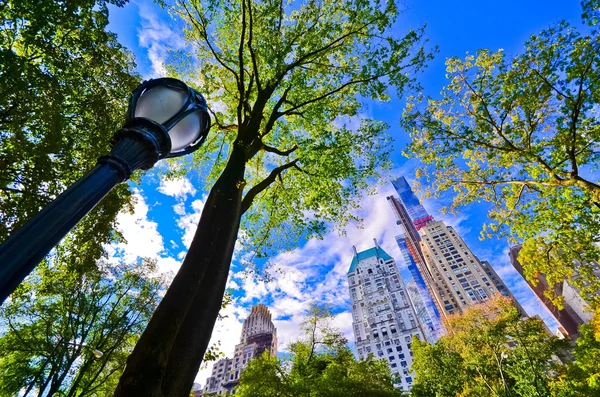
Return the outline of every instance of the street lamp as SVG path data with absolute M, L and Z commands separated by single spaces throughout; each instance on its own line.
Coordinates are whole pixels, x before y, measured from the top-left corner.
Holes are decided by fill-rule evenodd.
M 0 305 L 50 251 L 115 185 L 128 179 L 136 169 L 149 169 L 160 159 L 186 155 L 199 148 L 204 141 L 210 129 L 210 120 L 206 102 L 201 94 L 179 80 L 171 78 L 160 78 L 143 82 L 131 95 L 125 125 L 112 137 L 110 154 L 100 158 L 94 168 L 71 186 L 3 243 L 0 247 Z
M 58 343 L 62 342 L 78 347 L 80 346 L 89 349 L 95 359 L 99 359 L 103 357 L 104 353 L 101 351 L 93 348 L 84 342 L 80 343 L 72 342 L 67 342 L 63 340 L 62 340 Z

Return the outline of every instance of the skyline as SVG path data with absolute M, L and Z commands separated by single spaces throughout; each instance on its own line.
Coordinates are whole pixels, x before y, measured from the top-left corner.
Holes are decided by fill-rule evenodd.
M 400 153 L 408 138 L 397 126 L 403 102 L 394 97 L 391 103 L 368 103 L 365 110 L 369 115 L 387 122 L 395 139 L 395 166 L 373 195 L 363 197 L 360 214 L 364 220 L 362 229 L 353 224 L 348 226 L 346 236 L 340 236 L 334 231 L 321 240 L 300 241 L 293 252 L 283 251 L 260 263 L 261 267 L 268 263 L 274 270 L 270 284 L 253 277 L 244 277 L 245 263 L 253 258 L 253 253 L 244 251 L 238 242 L 228 286 L 236 289 L 233 304 L 224 311 L 230 317 L 216 326 L 211 343 L 221 340 L 224 352 L 231 339 L 236 340 L 241 329 L 241 320 L 247 315 L 252 304 L 263 301 L 273 309 L 274 320 L 281 335 L 279 348 L 284 350 L 286 342 L 297 337 L 298 321 L 312 299 L 332 304 L 342 330 L 349 336 L 350 313 L 344 309 L 348 300 L 344 277 L 350 262 L 352 244 L 361 249 L 368 247 L 373 237 L 396 260 L 404 277 L 407 272 L 394 238 L 400 232 L 385 198 L 395 192 L 389 181 L 404 174 L 412 185 L 417 161 L 403 158 Z M 496 21 L 509 20 L 513 25 L 498 25 L 482 32 L 478 30 L 485 18 L 473 19 L 474 13 L 491 12 L 491 7 L 472 2 L 449 7 L 442 2 L 408 4 L 401 21 L 406 26 L 415 27 L 426 21 L 428 25 L 427 34 L 433 45 L 440 45 L 440 52 L 421 78 L 425 93 L 436 94 L 444 83 L 444 59 L 450 56 L 461 56 L 482 47 L 503 48 L 511 54 L 519 51 L 528 35 L 537 32 L 564 17 L 577 24 L 580 12 L 578 2 L 566 5 L 557 1 L 532 14 L 527 12 L 539 8 L 533 1 L 517 2 L 495 10 L 492 17 Z M 148 256 L 157 259 L 160 269 L 173 272 L 177 270 L 193 235 L 209 187 L 192 171 L 180 179 L 168 182 L 160 175 L 163 165 L 143 176 L 141 185 L 133 185 L 138 198 L 133 214 L 123 214 L 118 217 L 128 243 L 114 245 L 116 255 L 132 259 Z M 156 76 L 161 70 L 168 48 L 181 49 L 184 41 L 169 21 L 165 11 L 148 1 L 138 1 L 120 9 L 111 6 L 109 29 L 117 32 L 119 40 L 135 53 L 139 73 L 145 77 Z M 439 210 L 450 198 L 444 196 L 438 201 L 426 199 L 421 202 L 428 212 L 456 229 L 478 257 L 490 262 L 530 314 L 541 314 L 553 330 L 556 325 L 509 262 L 507 242 L 499 240 L 479 241 L 479 231 L 486 218 L 487 206 L 476 203 L 455 216 L 439 214 Z

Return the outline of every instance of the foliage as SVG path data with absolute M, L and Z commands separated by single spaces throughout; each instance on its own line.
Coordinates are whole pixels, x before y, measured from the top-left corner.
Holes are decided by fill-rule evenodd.
M 132 74 L 135 67 L 131 54 L 118 43 L 114 34 L 105 31 L 108 20 L 107 4 L 123 5 L 125 1 L 85 0 L 72 1 L 54 0 L 40 2 L 33 0 L 8 0 L 0 3 L 0 78 L 5 84 L 0 85 L 0 241 L 4 240 L 17 228 L 33 216 L 51 200 L 95 165 L 96 159 L 108 152 L 110 138 L 123 122 L 128 96 L 139 81 Z M 113 231 L 115 215 L 131 200 L 127 185 L 120 185 L 114 189 L 72 235 L 78 242 L 80 263 L 93 264 L 102 254 L 102 245 L 117 237 Z
M 590 397 L 600 395 L 600 338 L 594 335 L 594 328 L 590 325 L 582 325 L 579 330 L 580 336 L 577 340 L 574 351 L 575 361 L 569 363 L 561 369 L 560 373 L 551 385 L 553 396 L 560 397 Z
M 244 247 L 262 257 L 277 249 L 290 249 L 299 238 L 319 237 L 334 223 L 341 228 L 352 218 L 364 190 L 374 192 L 369 182 L 376 180 L 391 164 L 392 145 L 385 123 L 365 117 L 364 99 L 388 100 L 388 89 L 401 95 L 432 55 L 423 46 L 423 28 L 400 35 L 395 21 L 399 13 L 394 1 L 344 0 L 304 0 L 300 2 L 272 0 L 177 0 L 172 12 L 181 17 L 188 45 L 168 61 L 172 71 L 207 96 L 214 123 L 206 144 L 193 155 L 192 165 L 199 169 L 204 181 L 214 182 L 205 202 L 196 233 L 178 273 L 131 356 L 117 390 L 117 396 L 140 394 L 187 397 L 206 350 L 220 308 L 239 228 L 242 223 L 245 237 Z M 175 167 L 183 173 L 187 167 Z
M 243 205 L 246 240 L 262 256 L 268 246 L 285 244 L 301 236 L 323 235 L 326 222 L 336 222 L 342 226 L 353 217 L 350 210 L 357 208 L 355 198 L 363 190 L 372 190 L 366 180 L 377 180 L 381 170 L 390 167 L 392 144 L 385 124 L 365 117 L 360 98 L 388 100 L 387 87 L 395 87 L 400 95 L 431 55 L 417 45 L 422 39 L 424 30 L 410 31 L 405 37 L 397 37 L 391 29 L 398 13 L 395 2 L 373 3 L 361 0 L 356 1 L 310 0 L 297 4 L 290 1 L 192 1 L 177 1 L 176 13 L 184 20 L 186 38 L 196 52 L 192 55 L 203 60 L 200 68 L 194 63 L 173 64 L 175 71 L 197 82 L 197 88 L 207 96 L 214 118 L 211 136 L 203 149 L 194 156 L 194 166 L 203 168 L 212 182 L 223 172 L 234 145 L 246 144 L 245 195 Z
M 51 262 L 46 261 L 17 289 L 0 313 L 0 322 L 3 332 L 0 338 L 0 396 L 35 395 L 90 396 L 107 395 L 111 394 L 124 367 L 129 353 L 158 303 L 161 285 L 158 280 L 148 279 L 146 275 L 154 270 L 154 264 L 147 262 L 132 265 L 104 266 L 94 274 L 88 272 L 84 275 L 66 271 L 66 267 L 55 258 Z M 93 350 L 99 350 L 104 354 L 97 360 L 93 355 Z
M 499 295 L 490 301 L 470 308 L 461 315 L 452 316 L 446 323 L 448 333 L 442 337 L 433 346 L 425 342 L 414 341 L 414 359 L 412 367 L 416 374 L 416 378 L 413 393 L 417 397 L 455 397 L 495 396 L 499 397 L 518 396 L 526 397 L 539 396 L 550 396 L 550 382 L 554 374 L 552 362 L 566 345 L 564 341 L 550 335 L 540 318 L 532 317 L 521 319 L 519 312 L 510 299 Z
M 417 172 L 428 184 L 427 194 L 438 195 L 453 188 L 455 195 L 450 209 L 455 209 L 473 202 L 491 203 L 490 223 L 483 228 L 482 237 L 507 236 L 513 242 L 524 242 L 518 259 L 524 266 L 527 278 L 535 282 L 537 273 L 544 273 L 551 284 L 561 283 L 567 278 L 582 291 L 582 295 L 594 306 L 599 304 L 597 293 L 600 283 L 587 264 L 600 260 L 600 188 L 596 172 L 599 164 L 600 119 L 597 114 L 600 98 L 600 63 L 597 1 L 586 1 L 584 16 L 591 28 L 580 31 L 563 22 L 532 37 L 526 42 L 524 52 L 510 59 L 501 51 L 481 50 L 462 59 L 452 58 L 447 60 L 447 71 L 450 82 L 443 90 L 440 99 L 413 97 L 409 98 L 402 123 L 413 139 L 405 154 L 417 157 L 427 165 Z M 583 277 L 571 279 L 577 266 Z
M 329 324 L 332 319 L 331 314 L 325 309 L 314 307 L 303 325 L 305 338 L 289 345 L 290 357 L 283 359 L 269 356 L 268 351 L 262 356 L 250 362 L 242 374 L 239 387 L 235 392 L 242 397 L 283 396 L 332 396 L 401 396 L 402 393 L 394 389 L 389 366 L 385 360 L 377 360 L 371 355 L 363 361 L 356 361 L 353 354 L 347 345 L 347 341 L 340 332 Z

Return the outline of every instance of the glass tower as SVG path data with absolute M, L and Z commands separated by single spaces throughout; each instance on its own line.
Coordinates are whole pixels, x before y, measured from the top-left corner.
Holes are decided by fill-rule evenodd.
M 424 310 L 420 310 L 418 314 L 419 320 L 422 324 L 425 338 L 432 344 L 436 341 L 442 329 L 438 307 L 442 302 L 436 302 L 431 298 L 435 296 L 430 288 L 434 285 L 432 276 L 427 268 L 420 244 L 421 239 L 418 230 L 434 219 L 421 204 L 403 176 L 392 183 L 399 197 L 388 196 L 387 199 L 397 219 L 397 224 L 402 227 L 403 233 L 395 237 L 398 246 L 414 282 L 415 289 L 419 296 L 415 296 L 414 300 L 419 301 Z

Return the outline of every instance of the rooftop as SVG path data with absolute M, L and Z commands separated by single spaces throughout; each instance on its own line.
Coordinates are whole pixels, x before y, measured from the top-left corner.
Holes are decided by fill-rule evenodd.
M 394 259 L 381 248 L 376 246 L 376 247 L 371 248 L 364 251 L 359 252 L 354 256 L 348 273 L 355 271 L 357 264 L 358 266 L 359 261 L 367 259 L 371 257 L 376 257 L 385 261 Z

